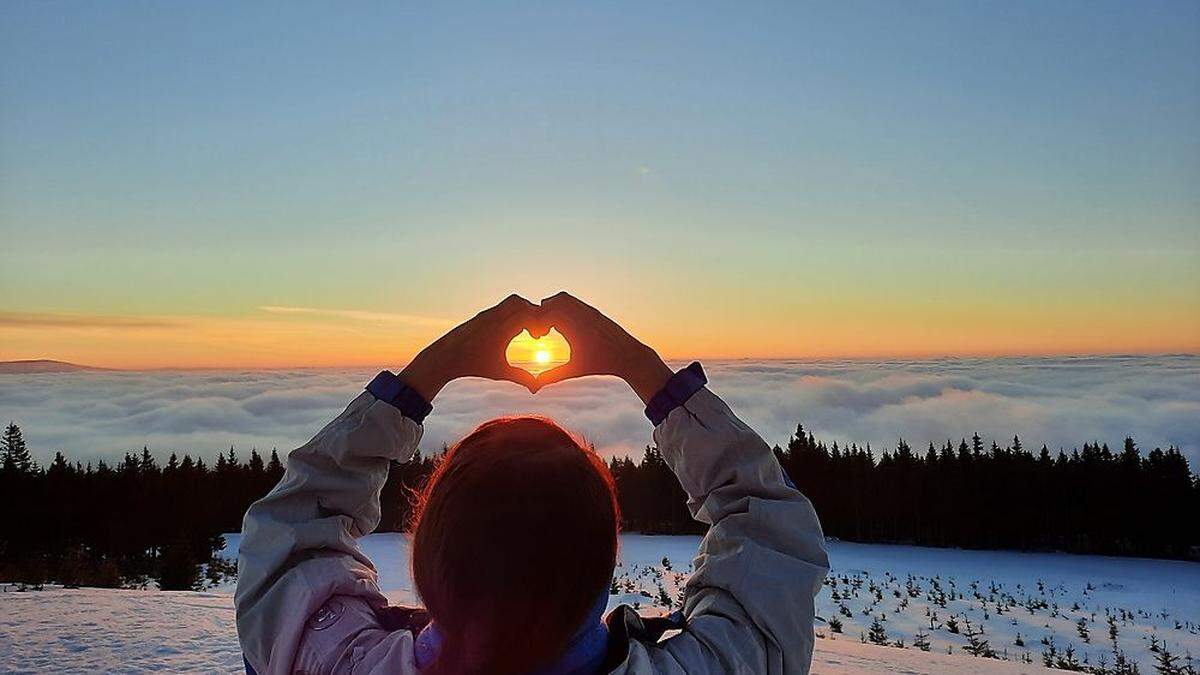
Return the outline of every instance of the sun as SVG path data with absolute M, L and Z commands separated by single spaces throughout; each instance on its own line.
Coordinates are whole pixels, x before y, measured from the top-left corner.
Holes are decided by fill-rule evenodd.
M 536 375 L 568 362 L 570 358 L 570 346 L 560 334 L 553 330 L 542 338 L 532 338 L 527 330 L 511 339 L 505 351 L 505 358 L 508 364 Z

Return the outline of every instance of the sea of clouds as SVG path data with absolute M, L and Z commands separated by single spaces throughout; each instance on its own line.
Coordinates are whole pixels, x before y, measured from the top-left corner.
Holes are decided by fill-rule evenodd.
M 770 443 L 785 443 L 799 422 L 826 441 L 869 443 L 877 449 L 894 446 L 900 436 L 916 447 L 979 433 L 1004 445 L 1017 433 L 1027 447 L 1073 448 L 1095 439 L 1117 447 L 1130 434 L 1142 448 L 1180 446 L 1196 468 L 1200 468 L 1200 356 L 965 359 L 869 361 L 856 360 L 716 361 L 704 364 L 714 390 Z M 209 457 L 234 445 L 243 456 L 251 447 L 283 453 L 303 443 L 360 392 L 373 370 L 298 369 L 0 374 L 0 421 L 20 424 L 35 459 L 45 464 L 57 450 L 82 461 L 116 457 L 147 445 L 160 458 L 174 451 Z M 468 379 L 451 384 L 438 398 L 427 422 L 422 449 L 434 452 L 488 418 L 503 414 L 533 412 L 550 416 L 590 439 L 605 454 L 640 453 L 652 431 L 638 400 L 625 384 L 612 378 L 588 378 L 555 385 L 534 396 L 515 385 Z

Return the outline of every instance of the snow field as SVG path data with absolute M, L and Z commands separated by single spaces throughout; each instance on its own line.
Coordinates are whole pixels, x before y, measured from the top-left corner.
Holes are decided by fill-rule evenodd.
M 1116 617 L 1118 647 L 1148 675 L 1154 672 L 1152 642 L 1177 653 L 1200 655 L 1200 563 L 1071 555 L 951 550 L 829 542 L 832 571 L 817 600 L 818 636 L 813 672 L 831 675 L 891 673 L 979 673 L 987 675 L 1042 673 L 1043 637 L 1053 641 L 1060 656 L 1070 645 L 1077 660 L 1096 666 L 1103 655 L 1112 664 L 1107 613 Z M 0 672 L 242 672 L 236 636 L 231 584 L 200 593 L 126 590 L 53 588 L 24 592 L 0 584 Z M 621 539 L 621 563 L 615 573 L 610 608 L 624 601 L 647 613 L 660 613 L 677 606 L 700 537 L 626 535 Z M 382 588 L 394 603 L 416 604 L 408 567 L 407 539 L 395 533 L 367 536 L 362 543 L 380 571 Z M 966 655 L 968 621 L 994 651 L 1008 661 Z M 875 619 L 879 618 L 888 642 L 903 641 L 905 649 L 861 643 Z M 929 653 L 912 647 L 917 632 L 928 634 Z M 225 555 L 235 557 L 240 535 L 228 535 Z M 1087 643 L 1078 635 L 1080 618 L 1090 634 Z M 946 624 L 954 616 L 960 632 L 952 634 Z M 842 633 L 833 632 L 830 619 L 841 620 Z M 1026 647 L 1013 644 L 1019 632 Z

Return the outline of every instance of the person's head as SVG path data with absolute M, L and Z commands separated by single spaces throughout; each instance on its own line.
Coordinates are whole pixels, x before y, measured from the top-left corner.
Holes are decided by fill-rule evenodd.
M 601 458 L 552 421 L 538 417 L 508 417 L 485 422 L 447 452 L 418 498 L 414 513 L 411 559 L 416 588 L 444 639 L 435 669 L 440 672 L 526 673 L 551 662 L 562 652 L 610 581 L 616 561 L 619 516 L 613 480 Z

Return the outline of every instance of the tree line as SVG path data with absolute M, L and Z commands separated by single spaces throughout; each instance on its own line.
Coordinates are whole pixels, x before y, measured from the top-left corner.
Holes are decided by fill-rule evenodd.
M 254 450 L 243 463 L 232 448 L 209 465 L 203 460 L 173 453 L 161 466 L 145 447 L 140 454 L 127 453 L 115 464 L 69 462 L 60 451 L 45 469 L 31 459 L 18 426 L 10 423 L 0 441 L 0 582 L 21 582 L 36 585 L 49 580 L 68 585 L 140 587 L 155 581 L 164 589 L 197 589 L 235 573 L 232 564 L 218 555 L 224 546 L 222 533 L 240 530 L 241 517 L 247 505 L 268 491 L 283 474 L 283 464 L 274 451 L 267 462 Z
M 877 458 L 869 446 L 825 444 L 800 426 L 786 446 L 773 449 L 786 473 L 814 503 L 827 535 L 853 541 L 1171 557 L 1192 557 L 1200 540 L 1200 483 L 1177 448 L 1141 453 L 1131 438 L 1115 454 L 1105 445 L 1090 443 L 1070 453 L 1028 452 L 1017 437 L 1009 445 L 984 447 L 979 436 L 916 453 L 903 441 Z M 162 464 L 145 448 L 112 464 L 70 462 L 60 451 L 46 468 L 32 461 L 18 426 L 10 423 L 0 438 L 0 581 L 99 586 L 144 586 L 155 581 L 163 589 L 197 589 L 233 574 L 233 565 L 220 556 L 224 533 L 239 531 L 245 509 L 274 486 L 283 475 L 284 464 L 274 449 L 266 458 L 255 449 L 243 458 L 232 447 L 210 463 L 174 452 Z M 703 533 L 686 509 L 686 497 L 658 448 L 647 446 L 640 459 L 610 459 L 625 530 L 661 534 Z M 441 454 L 417 454 L 409 463 L 392 463 L 383 493 L 383 518 L 377 531 L 405 531 L 411 516 L 411 497 L 432 471 Z
M 1026 449 L 1018 436 L 1003 447 L 994 441 L 987 447 L 978 434 L 938 446 L 932 443 L 920 454 L 903 440 L 877 458 L 869 446 L 825 444 L 799 426 L 785 448 L 775 448 L 780 463 L 816 508 L 827 535 L 860 542 L 908 543 L 928 546 L 1068 551 L 1077 553 L 1196 558 L 1200 541 L 1200 479 L 1192 473 L 1186 458 L 1176 447 L 1141 452 L 1132 438 L 1127 438 L 1118 452 L 1099 442 L 1084 443 L 1081 449 L 1051 451 L 1044 444 L 1036 453 Z

